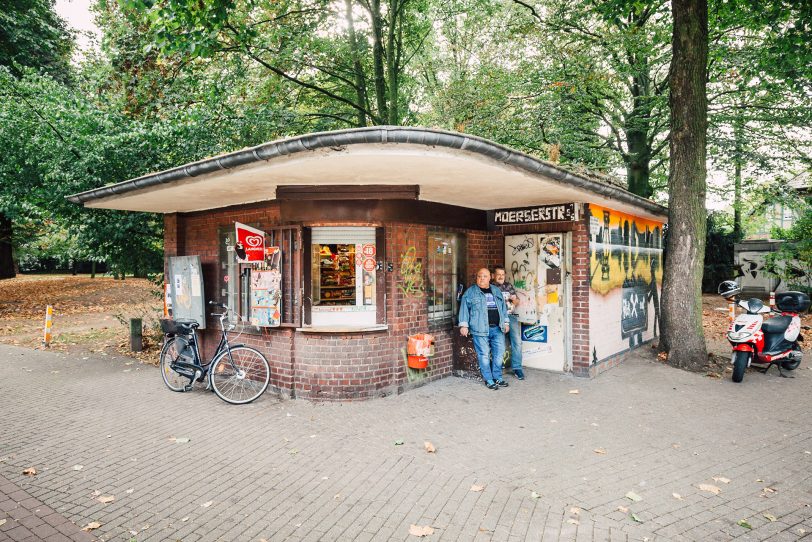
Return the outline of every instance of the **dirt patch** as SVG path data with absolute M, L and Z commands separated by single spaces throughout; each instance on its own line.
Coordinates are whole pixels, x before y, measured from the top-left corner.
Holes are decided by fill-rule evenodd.
M 0 281 L 0 342 L 34 348 L 42 348 L 46 306 L 54 307 L 51 349 L 72 352 L 93 352 L 122 354 L 153 363 L 157 362 L 157 349 L 161 342 L 159 323 L 163 306 L 160 290 L 146 279 L 128 279 L 123 281 L 105 277 L 43 275 L 39 276 L 21 276 Z M 129 351 L 129 322 L 130 318 L 142 318 L 145 350 L 139 354 Z

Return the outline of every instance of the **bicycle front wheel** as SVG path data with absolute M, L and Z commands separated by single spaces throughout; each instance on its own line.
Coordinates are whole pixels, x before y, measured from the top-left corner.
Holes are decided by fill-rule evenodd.
M 176 392 L 184 391 L 185 387 L 191 380 L 187 377 L 177 372 L 172 366 L 179 359 L 179 350 L 186 346 L 186 342 L 175 337 L 168 340 L 163 347 L 160 356 L 160 368 L 162 377 L 164 382 L 169 389 Z
M 212 363 L 210 376 L 213 389 L 219 398 L 231 404 L 244 404 L 255 400 L 267 389 L 270 377 L 270 367 L 265 357 L 258 351 L 250 347 L 241 346 L 230 348 L 218 356 Z

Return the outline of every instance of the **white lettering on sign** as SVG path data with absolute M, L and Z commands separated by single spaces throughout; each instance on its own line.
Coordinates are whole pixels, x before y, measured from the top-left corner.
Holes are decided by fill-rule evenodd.
M 578 215 L 577 208 L 575 203 L 539 206 L 520 209 L 498 210 L 494 211 L 494 224 L 498 226 L 500 225 L 521 224 L 565 221 L 578 221 Z

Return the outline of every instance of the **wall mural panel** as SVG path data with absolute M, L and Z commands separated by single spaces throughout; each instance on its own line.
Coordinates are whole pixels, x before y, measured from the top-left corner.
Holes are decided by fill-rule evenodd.
M 660 294 L 662 278 L 663 223 L 638 217 L 590 204 L 587 211 L 590 233 L 590 341 L 593 365 L 613 355 L 636 346 L 659 335 Z

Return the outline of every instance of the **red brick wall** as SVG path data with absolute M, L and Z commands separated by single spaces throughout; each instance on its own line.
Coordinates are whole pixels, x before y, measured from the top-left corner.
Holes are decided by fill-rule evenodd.
M 261 334 L 243 333 L 236 341 L 259 349 L 268 359 L 272 369 L 271 390 L 292 397 L 301 397 L 317 400 L 352 400 L 392 394 L 449 375 L 452 364 L 451 329 L 429 330 L 426 299 L 427 225 L 386 223 L 385 230 L 384 260 L 392 265 L 394 271 L 385 275 L 387 331 L 347 334 L 298 332 L 291 328 L 264 329 Z M 207 298 L 212 298 L 220 287 L 218 232 L 222 227 L 232 227 L 235 220 L 267 229 L 280 225 L 279 206 L 271 202 L 240 207 L 186 214 L 165 216 L 165 255 L 200 255 Z M 476 231 L 465 231 L 468 237 L 469 270 L 484 266 L 492 267 L 503 262 L 502 235 Z M 405 353 L 408 335 L 430 331 L 436 338 L 435 354 L 424 371 L 409 369 L 406 364 Z M 414 255 L 421 266 L 423 283 L 418 291 L 407 293 L 402 268 L 403 259 L 410 247 L 414 247 Z M 201 332 L 201 345 L 206 359 L 210 357 L 219 340 L 216 324 L 210 321 L 207 329 Z

